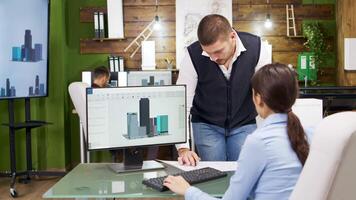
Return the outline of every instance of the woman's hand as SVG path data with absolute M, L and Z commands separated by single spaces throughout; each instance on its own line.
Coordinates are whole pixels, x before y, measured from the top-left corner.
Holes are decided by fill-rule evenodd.
M 181 176 L 168 176 L 164 181 L 163 185 L 167 187 L 173 192 L 180 195 L 184 195 L 186 191 L 190 186 L 188 182 Z

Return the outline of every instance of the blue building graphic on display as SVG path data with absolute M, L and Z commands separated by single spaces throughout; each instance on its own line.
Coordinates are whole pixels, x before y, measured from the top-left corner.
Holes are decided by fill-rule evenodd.
M 42 44 L 37 44 L 39 43 L 34 44 L 34 48 L 32 48 L 32 39 L 31 30 L 25 30 L 24 43 L 21 47 L 12 47 L 12 61 L 27 62 L 37 62 L 42 60 Z
M 16 95 L 16 88 L 13 86 L 12 86 L 9 78 L 6 79 L 5 88 L 1 87 L 0 90 L 0 97 L 15 97 Z
M 44 83 L 40 83 L 39 77 L 37 74 L 34 81 L 35 83 L 35 85 L 29 87 L 29 96 L 44 96 L 45 94 L 45 87 Z M 11 85 L 11 82 L 9 78 L 7 78 L 5 84 L 5 88 L 3 87 L 0 88 L 0 97 L 16 97 L 16 90 L 15 86 Z
M 130 113 L 127 113 L 127 137 L 128 139 L 132 139 L 152 137 L 166 135 L 168 135 L 168 115 L 159 115 L 155 117 L 151 118 L 148 116 L 150 116 L 149 109 L 150 111 L 149 104 L 149 99 L 147 98 L 141 98 L 139 101 L 139 123 L 138 120 L 138 114 L 134 112 Z
M 45 91 L 44 84 L 42 83 L 40 83 L 39 77 L 40 76 L 36 75 L 35 82 L 35 86 L 30 86 L 29 89 L 29 96 L 41 96 L 45 95 Z
M 165 85 L 165 84 L 164 80 L 155 81 L 155 77 L 153 76 L 149 76 L 149 79 L 141 79 L 141 86 L 145 86 L 158 85 Z

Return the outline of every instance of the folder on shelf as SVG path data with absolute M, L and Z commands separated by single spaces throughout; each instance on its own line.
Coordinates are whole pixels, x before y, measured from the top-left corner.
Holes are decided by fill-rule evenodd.
M 99 14 L 98 12 L 94 12 L 94 26 L 95 38 L 99 38 L 100 37 L 99 32 Z
M 124 71 L 124 58 L 123 57 L 119 57 L 119 71 L 122 72 Z
M 105 32 L 104 28 L 105 30 L 104 19 L 104 14 L 103 12 L 99 12 L 99 34 L 100 38 L 105 38 Z
M 114 60 L 113 56 L 109 56 L 108 58 L 108 62 L 110 70 L 110 72 L 114 72 L 115 71 L 114 64 Z
M 114 58 L 113 56 L 114 62 L 115 73 L 116 72 L 120 71 L 119 70 L 119 59 L 116 55 Z

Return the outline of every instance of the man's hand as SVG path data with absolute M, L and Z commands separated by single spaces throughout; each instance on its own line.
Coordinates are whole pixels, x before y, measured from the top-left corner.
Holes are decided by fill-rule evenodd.
M 182 149 L 178 149 L 178 155 L 179 155 L 178 159 L 178 163 L 181 165 L 196 166 L 200 159 L 196 153 L 186 148 L 180 148 Z
M 180 195 L 184 195 L 186 191 L 190 186 L 188 182 L 181 176 L 169 176 L 164 180 L 163 185 L 169 188 L 169 189 L 175 193 Z

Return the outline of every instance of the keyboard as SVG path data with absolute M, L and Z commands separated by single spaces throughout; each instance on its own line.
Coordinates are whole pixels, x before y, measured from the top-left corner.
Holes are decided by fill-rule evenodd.
M 172 174 L 172 176 L 181 176 L 190 184 L 195 184 L 215 179 L 227 176 L 227 173 L 215 169 L 213 168 L 207 167 L 205 168 L 204 168 L 188 171 L 181 172 L 176 174 Z M 145 185 L 161 192 L 168 190 L 168 188 L 163 185 L 163 181 L 168 176 L 164 176 L 162 177 L 152 178 L 144 180 L 141 182 Z

